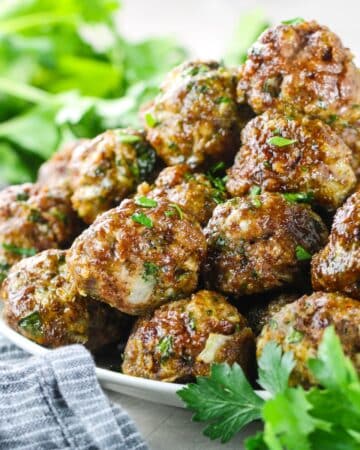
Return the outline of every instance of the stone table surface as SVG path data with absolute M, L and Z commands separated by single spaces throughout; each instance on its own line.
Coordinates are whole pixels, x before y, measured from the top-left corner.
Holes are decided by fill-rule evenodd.
M 151 450 L 243 450 L 242 442 L 246 436 L 254 434 L 261 429 L 259 424 L 255 423 L 248 427 L 244 433 L 242 433 L 227 444 L 221 445 L 219 441 L 211 441 L 206 437 L 202 435 L 203 424 L 197 423 L 191 421 L 191 412 L 184 409 L 148 402 L 143 400 L 112 392 L 106 390 L 106 393 L 112 402 L 116 403 L 122 406 L 136 423 L 142 435 L 147 442 Z

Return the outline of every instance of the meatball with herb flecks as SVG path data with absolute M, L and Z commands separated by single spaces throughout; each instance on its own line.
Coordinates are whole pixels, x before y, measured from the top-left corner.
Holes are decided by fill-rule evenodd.
M 348 198 L 344 205 L 338 209 L 336 213 L 327 245 L 315 255 L 312 261 L 312 282 L 314 289 L 318 290 L 333 291 L 338 291 L 360 300 L 360 192 L 358 191 Z
M 150 185 L 146 182 L 141 184 L 138 188 L 137 193 L 137 197 L 145 196 L 156 199 L 166 199 L 170 202 L 178 204 L 182 209 L 196 218 L 202 226 L 205 226 L 209 220 L 216 205 L 226 200 L 227 196 L 224 185 L 221 179 L 214 174 L 192 173 L 188 166 L 184 164 L 171 166 L 164 169 L 155 180 L 154 185 Z
M 81 294 L 90 296 L 105 302 L 126 313 L 134 315 L 142 314 L 166 302 L 192 293 L 197 288 L 200 266 L 206 253 L 206 243 L 199 224 L 196 219 L 186 213 L 177 205 L 161 200 L 156 200 L 145 197 L 133 200 L 124 200 L 120 206 L 101 215 L 74 243 L 70 250 L 68 264 Z
M 227 189 L 234 196 L 247 194 L 254 184 L 266 191 L 290 193 L 289 195 L 298 194 L 324 208 L 331 211 L 340 206 L 356 184 L 356 178 L 351 165 L 351 151 L 330 127 L 321 121 L 304 117 L 288 118 L 271 110 L 250 121 L 242 132 L 242 146 L 236 157 L 235 163 L 228 173 Z
M 52 248 L 63 248 L 69 245 L 80 230 L 79 220 L 71 207 L 70 195 L 66 189 L 56 187 L 54 188 L 27 183 L 22 185 L 8 187 L 0 191 L 0 284 L 5 277 L 8 269 L 22 258 L 34 255 L 40 251 Z
M 47 250 L 33 257 L 25 259 L 13 266 L 1 288 L 1 296 L 4 302 L 4 317 L 8 324 L 18 332 L 41 345 L 52 348 L 75 343 L 81 343 L 93 350 L 101 347 L 120 338 L 124 332 L 126 321 L 125 316 L 118 311 L 102 303 L 78 295 L 75 285 L 68 272 L 66 262 L 66 252 L 61 250 Z
M 239 363 L 246 373 L 252 372 L 253 363 L 254 337 L 243 316 L 221 295 L 215 292 L 207 291 L 199 291 L 188 298 L 171 302 L 138 319 L 130 336 L 125 349 L 122 369 L 125 374 L 168 382 L 185 381 L 198 376 L 207 376 L 210 372 L 211 364 L 226 362 L 230 364 Z
M 86 142 L 76 148 L 70 161 L 71 185 L 73 191 L 72 200 L 73 207 L 87 224 L 91 224 L 99 214 L 113 207 L 135 190 L 138 183 L 149 178 L 154 169 L 156 161 L 155 152 L 145 140 L 142 132 L 128 129 L 108 130 L 94 139 Z
M 234 73 L 215 62 L 190 61 L 179 66 L 169 73 L 161 87 L 161 91 L 150 106 L 144 110 L 145 127 L 148 139 L 155 149 L 157 153 L 167 165 L 186 163 L 193 168 L 213 163 L 219 161 L 228 161 L 232 159 L 239 145 L 239 130 L 240 120 L 236 98 L 236 83 Z
M 257 342 L 257 353 L 259 357 L 268 342 L 276 342 L 284 352 L 293 352 L 296 365 L 290 376 L 290 384 L 308 387 L 315 384 L 315 380 L 308 367 L 307 363 L 310 358 L 315 358 L 325 329 L 329 326 L 333 325 L 342 345 L 344 352 L 352 361 L 360 375 L 360 302 L 335 293 L 317 292 L 309 296 L 303 296 L 298 300 L 285 306 L 273 316 L 271 321 L 265 326 Z
M 264 32 L 249 51 L 248 58 L 242 69 L 238 89 L 238 100 L 248 102 L 256 113 L 261 113 L 271 108 L 276 108 L 290 112 L 294 111 L 326 118 L 336 115 L 342 115 L 344 111 L 352 105 L 360 103 L 360 74 L 353 62 L 353 56 L 349 50 L 344 47 L 339 37 L 327 28 L 313 21 L 308 22 L 298 19 L 289 23 L 285 22 Z
M 238 297 L 242 295 L 249 295 L 304 283 L 304 278 L 309 268 L 310 257 L 325 244 L 327 237 L 327 230 L 320 217 L 312 211 L 308 205 L 290 202 L 280 194 L 270 193 L 264 193 L 260 195 L 253 194 L 248 197 L 234 198 L 216 207 L 213 214 L 205 230 L 208 246 L 208 253 L 206 262 L 204 266 L 204 278 L 211 287 L 222 292 Z

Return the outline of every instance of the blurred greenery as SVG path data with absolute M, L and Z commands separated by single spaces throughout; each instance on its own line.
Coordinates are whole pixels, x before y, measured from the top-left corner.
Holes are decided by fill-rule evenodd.
M 151 39 L 138 43 L 129 42 L 120 33 L 115 24 L 115 16 L 121 6 L 119 0 L 1 0 L 0 10 L 0 184 L 21 182 L 35 178 L 38 166 L 66 141 L 82 137 L 92 137 L 109 127 L 138 126 L 137 111 L 140 105 L 152 98 L 156 93 L 161 76 L 171 68 L 185 59 L 187 52 L 170 38 Z M 106 45 L 99 45 L 105 41 Z
M 140 106 L 153 98 L 158 91 L 159 84 L 164 74 L 187 57 L 187 51 L 171 38 L 154 38 L 135 43 L 125 39 L 116 27 L 116 15 L 121 7 L 120 0 L 2 0 L 0 8 L 0 184 L 17 183 L 35 179 L 39 165 L 67 141 L 82 137 L 92 137 L 108 128 L 128 126 L 139 126 L 138 111 Z M 230 64 L 238 64 L 244 61 L 247 49 L 268 24 L 262 12 L 257 10 L 245 15 L 240 21 L 225 61 Z

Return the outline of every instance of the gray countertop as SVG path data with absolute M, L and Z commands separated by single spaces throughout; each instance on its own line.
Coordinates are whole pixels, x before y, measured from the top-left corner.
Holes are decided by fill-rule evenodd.
M 224 450 L 243 450 L 242 442 L 246 436 L 254 434 L 261 429 L 260 424 L 255 423 L 250 426 L 242 433 L 226 445 L 221 445 L 219 441 L 211 441 L 206 437 L 201 434 L 205 424 L 191 422 L 191 412 L 184 409 L 167 406 L 149 402 L 113 392 L 107 391 L 106 392 L 112 402 L 120 404 L 128 413 L 135 422 L 151 450 L 219 450 L 220 448 Z

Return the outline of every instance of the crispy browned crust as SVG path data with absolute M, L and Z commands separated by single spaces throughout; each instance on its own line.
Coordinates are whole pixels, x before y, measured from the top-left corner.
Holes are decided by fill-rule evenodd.
M 240 119 L 236 102 L 236 78 L 232 72 L 222 67 L 216 62 L 189 61 L 179 66 L 169 73 L 161 87 L 161 91 L 152 104 L 144 110 L 145 119 L 148 114 L 153 120 L 145 120 L 147 138 L 167 165 L 186 163 L 193 168 L 209 164 L 221 160 L 231 160 L 239 145 L 239 131 Z
M 264 193 L 257 196 L 232 199 L 223 204 L 217 206 L 209 223 L 205 230 L 208 246 L 208 253 L 204 273 L 204 277 L 207 283 L 215 289 L 228 294 L 232 294 L 236 297 L 269 291 L 291 285 L 303 284 L 305 275 L 309 268 L 309 261 L 299 260 L 296 253 L 299 246 L 311 255 L 316 252 L 326 243 L 327 231 L 320 217 L 312 211 L 308 205 L 287 202 L 281 194 L 269 193 Z
M 247 373 L 252 369 L 254 345 L 254 337 L 243 316 L 219 294 L 211 291 L 199 291 L 188 299 L 171 302 L 158 308 L 153 313 L 138 319 L 126 346 L 122 368 L 124 374 L 164 381 L 184 381 L 200 375 L 206 376 L 210 373 L 211 362 L 227 362 L 231 364 L 235 362 L 239 363 Z M 203 352 L 211 334 L 217 336 L 221 343 L 211 355 L 210 362 L 205 362 L 203 358 L 208 361 Z
M 125 317 L 119 312 L 106 305 L 78 295 L 76 287 L 69 275 L 66 264 L 66 252 L 59 250 L 47 250 L 33 257 L 25 259 L 13 266 L 1 289 L 1 297 L 4 302 L 4 318 L 13 329 L 41 345 L 52 348 L 75 343 L 81 343 L 93 350 L 111 342 L 118 340 L 124 333 Z M 26 319 L 32 316 L 34 321 L 40 321 L 40 325 L 26 325 Z
M 318 290 L 333 291 L 338 291 L 360 300 L 360 193 L 358 190 L 348 199 L 342 207 L 337 210 L 332 227 L 328 244 L 312 259 L 312 282 L 314 289 Z
M 326 27 L 318 24 L 314 21 L 290 25 L 279 25 L 266 31 L 253 46 L 242 70 L 242 75 L 238 85 L 238 97 L 240 101 L 246 100 L 258 114 L 270 108 L 276 108 L 299 111 L 306 114 L 317 115 L 324 117 L 336 114 L 342 114 L 343 110 L 354 104 L 358 104 L 360 96 L 360 76 L 353 62 L 353 56 L 349 50 L 344 47 L 340 39 Z
M 120 206 L 101 215 L 92 226 L 76 239 L 70 251 L 68 262 L 70 270 L 82 294 L 97 298 L 129 314 L 141 314 L 161 304 L 173 299 L 180 298 L 194 291 L 197 286 L 200 267 L 206 251 L 206 243 L 199 224 L 195 219 L 184 212 L 180 213 L 170 204 L 162 199 L 154 208 L 144 208 L 137 206 L 134 200 L 124 200 Z M 132 218 L 134 214 L 145 214 L 152 222 L 151 228 L 136 222 Z
M 228 172 L 227 190 L 233 195 L 245 195 L 254 184 L 266 191 L 279 192 L 296 192 L 311 193 L 316 203 L 329 210 L 334 210 L 342 204 L 345 199 L 355 186 L 356 178 L 351 166 L 352 152 L 331 128 L 322 121 L 301 116 L 289 118 L 274 111 L 269 111 L 251 120 L 244 129 L 242 133 L 242 146 L 236 157 L 234 165 Z M 282 147 L 271 142 L 279 136 L 295 142 Z

